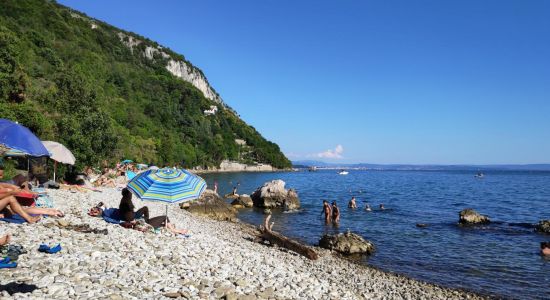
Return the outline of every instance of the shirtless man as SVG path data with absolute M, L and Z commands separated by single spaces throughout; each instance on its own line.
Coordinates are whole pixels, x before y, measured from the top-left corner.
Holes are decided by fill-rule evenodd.
M 354 197 L 352 197 L 348 204 L 348 208 L 355 209 L 357 208 L 356 202 L 356 198 Z
M 331 222 L 331 217 L 332 211 L 330 205 L 329 205 L 327 200 L 323 200 L 323 209 L 321 213 L 325 215 L 325 223 L 327 224 Z
M 337 206 L 336 201 L 333 201 L 332 204 L 332 220 L 335 224 L 339 223 L 340 215 L 339 208 Z

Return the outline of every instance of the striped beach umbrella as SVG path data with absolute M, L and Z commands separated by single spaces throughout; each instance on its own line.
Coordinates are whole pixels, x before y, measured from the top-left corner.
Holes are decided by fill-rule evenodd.
M 190 201 L 194 200 L 200 197 L 203 192 L 206 188 L 206 183 L 204 179 L 186 170 L 166 168 L 155 170 L 149 170 L 139 174 L 130 181 L 127 187 L 138 197 L 142 200 L 149 201 L 153 201 L 169 203 L 174 203 Z

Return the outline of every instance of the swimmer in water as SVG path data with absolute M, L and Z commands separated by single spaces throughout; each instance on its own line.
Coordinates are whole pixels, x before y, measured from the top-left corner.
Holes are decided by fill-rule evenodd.
M 355 209 L 357 208 L 356 202 L 356 198 L 354 197 L 352 197 L 348 204 L 348 208 Z
M 340 218 L 340 214 L 339 209 L 336 203 L 336 201 L 333 201 L 332 204 L 332 220 L 335 224 L 339 223 Z
M 546 257 L 550 257 L 550 242 L 541 242 L 540 246 L 541 250 L 541 255 L 545 256 Z
M 367 203 L 365 207 L 365 211 L 370 211 L 368 212 L 372 211 L 372 210 L 369 204 Z
M 329 205 L 327 200 L 323 200 L 323 209 L 321 213 L 322 214 L 324 214 L 325 218 L 325 223 L 327 224 L 331 222 L 331 217 L 332 211 L 330 205 Z

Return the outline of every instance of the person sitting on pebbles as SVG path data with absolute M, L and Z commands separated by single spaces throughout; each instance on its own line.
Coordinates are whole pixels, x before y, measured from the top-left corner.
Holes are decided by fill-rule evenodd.
M 64 213 L 60 210 L 51 208 L 29 207 L 22 207 L 13 195 L 18 193 L 22 190 L 15 187 L 11 188 L 0 187 L 0 218 L 10 218 L 16 214 L 20 216 L 24 219 L 29 223 L 33 223 L 39 220 L 42 215 L 49 216 L 60 217 L 64 217 Z
M 15 186 L 19 187 L 26 192 L 30 192 L 30 187 L 29 180 L 24 176 L 20 174 L 16 175 L 12 179 L 8 180 L 4 180 L 4 167 L 0 165 L 0 186 Z
M 167 216 L 160 216 L 152 218 L 149 218 L 149 212 L 148 207 L 145 206 L 136 211 L 134 211 L 135 208 L 132 201 L 132 193 L 126 187 L 122 191 L 122 197 L 119 206 L 119 213 L 121 220 L 125 222 L 127 226 L 132 225 L 136 225 L 136 218 L 143 217 L 146 223 L 150 225 L 156 229 L 157 228 L 165 227 L 171 232 L 177 234 L 187 234 L 189 231 L 182 229 L 177 229 L 174 224 L 170 222 Z
M 23 208 L 14 196 L 15 195 L 22 191 L 19 187 L 4 184 L 0 186 L 0 218 L 9 217 L 15 214 L 20 215 L 23 219 L 29 223 L 34 223 L 40 220 L 40 216 L 33 216 L 29 215 L 33 212 L 27 212 L 28 208 Z

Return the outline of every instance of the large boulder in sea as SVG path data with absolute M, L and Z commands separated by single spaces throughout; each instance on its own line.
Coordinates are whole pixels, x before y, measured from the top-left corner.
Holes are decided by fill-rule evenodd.
M 336 251 L 346 255 L 357 254 L 370 254 L 374 251 L 375 247 L 371 242 L 366 240 L 360 236 L 350 232 L 333 235 L 327 234 L 323 235 L 319 242 L 320 247 Z
M 267 182 L 261 187 L 258 188 L 251 196 L 253 203 L 255 207 L 264 208 L 283 208 L 291 210 L 300 208 L 300 201 L 297 194 L 295 190 L 292 189 L 288 190 L 285 189 L 285 182 L 281 180 L 272 180 L 274 181 Z
M 238 220 L 236 216 L 237 212 L 235 208 L 228 204 L 216 193 L 212 190 L 206 189 L 199 199 L 186 205 L 182 205 L 182 208 L 185 209 L 194 214 L 208 217 L 217 220 L 230 221 L 234 222 Z
M 474 209 L 469 208 L 462 210 L 459 214 L 459 224 L 464 225 L 465 225 L 487 224 L 491 222 L 488 216 L 482 215 L 475 211 Z
M 249 208 L 253 206 L 253 201 L 249 195 L 245 194 L 240 194 L 239 197 L 232 202 L 231 203 L 232 206 L 236 208 L 242 208 L 244 207 Z
M 537 224 L 535 226 L 535 231 L 542 233 L 550 234 L 550 220 L 542 220 Z

